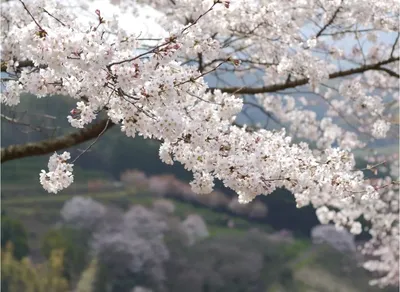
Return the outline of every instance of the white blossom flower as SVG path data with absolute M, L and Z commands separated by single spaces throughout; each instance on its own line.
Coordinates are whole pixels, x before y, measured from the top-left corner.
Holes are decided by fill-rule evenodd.
M 73 169 L 73 165 L 66 162 L 70 157 L 70 152 L 64 152 L 63 154 L 59 155 L 56 153 L 51 156 L 48 164 L 49 172 L 42 170 L 40 174 L 40 182 L 44 188 L 49 192 L 56 193 L 69 186 L 73 181 L 73 175 L 72 173 Z
M 385 138 L 388 131 L 389 131 L 390 127 L 390 123 L 385 121 L 381 119 L 378 119 L 373 125 L 372 131 L 372 135 L 377 138 Z

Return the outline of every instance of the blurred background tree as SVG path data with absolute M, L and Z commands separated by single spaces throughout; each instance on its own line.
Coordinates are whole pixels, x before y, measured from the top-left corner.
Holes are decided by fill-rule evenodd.
M 50 260 L 53 250 L 63 250 L 63 276 L 72 283 L 77 282 L 82 272 L 86 267 L 90 260 L 89 253 L 89 238 L 87 233 L 82 230 L 66 226 L 49 230 L 43 239 L 41 251 L 48 261 Z
M 1 265 L 2 263 L 1 291 L 6 292 L 69 292 L 68 280 L 63 277 L 63 250 L 53 250 L 47 262 L 44 263 L 38 266 L 33 265 L 27 257 L 20 260 L 16 259 L 13 255 L 13 245 L 10 241 L 2 250 Z
M 25 228 L 21 222 L 15 219 L 13 219 L 6 215 L 4 211 L 1 214 L 1 249 L 5 248 L 6 244 L 9 242 L 11 242 L 13 246 L 12 251 L 15 258 L 19 260 L 28 255 L 29 251 L 28 242 L 28 235 Z

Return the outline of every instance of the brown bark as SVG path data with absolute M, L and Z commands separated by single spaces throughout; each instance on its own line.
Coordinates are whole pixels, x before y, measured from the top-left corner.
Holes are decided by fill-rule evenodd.
M 12 145 L 1 149 L 1 163 L 12 160 L 26 157 L 43 155 L 74 146 L 85 142 L 98 137 L 102 132 L 110 128 L 115 124 L 105 119 L 89 127 L 85 128 L 73 133 L 54 138 L 31 143 Z
M 261 87 L 240 87 L 218 88 L 210 88 L 211 91 L 217 90 L 217 89 L 227 93 L 238 94 L 255 94 L 273 92 L 284 90 L 289 88 L 293 88 L 299 86 L 306 85 L 309 81 L 308 77 L 303 79 L 300 79 L 286 82 L 284 83 Z M 385 72 L 394 77 L 398 77 L 398 74 L 388 69 L 380 66 L 385 65 L 399 61 L 400 57 L 393 57 L 383 61 L 377 63 L 361 66 L 357 68 L 341 71 L 336 72 L 329 75 L 329 79 L 344 77 L 365 72 L 371 70 L 380 70 Z

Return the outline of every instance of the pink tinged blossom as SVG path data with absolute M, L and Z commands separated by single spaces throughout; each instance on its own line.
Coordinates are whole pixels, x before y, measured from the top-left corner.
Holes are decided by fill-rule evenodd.
M 21 93 L 30 93 L 39 97 L 65 95 L 77 100 L 76 109 L 67 118 L 72 127 L 84 128 L 95 120 L 99 112 L 104 112 L 129 138 L 137 135 L 162 141 L 159 154 L 161 161 L 170 164 L 178 162 L 194 174 L 189 190 L 166 181 L 157 182 L 149 179 L 149 185 L 161 194 L 178 190 L 190 199 L 196 194 L 207 194 L 213 191 L 216 178 L 238 194 L 238 203 L 249 203 L 261 194 L 267 195 L 279 188 L 286 188 L 294 194 L 297 206 L 313 205 L 321 222 L 329 222 L 357 233 L 361 231 L 357 219 L 363 214 L 371 223 L 371 246 L 365 249 L 367 253 L 374 253 L 376 261 L 366 264 L 371 269 L 381 271 L 385 275 L 373 283 L 381 285 L 398 284 L 397 273 L 391 272 L 399 258 L 398 249 L 393 244 L 399 237 L 395 210 L 382 216 L 397 190 L 389 177 L 383 179 L 373 188 L 360 171 L 355 170 L 355 158 L 351 151 L 362 147 L 371 139 L 381 139 L 387 136 L 392 126 L 388 121 L 395 117 L 390 113 L 386 115 L 387 103 L 386 96 L 396 95 L 398 69 L 394 61 L 377 67 L 384 70 L 370 70 L 342 77 L 326 92 L 327 80 L 343 73 L 336 65 L 338 60 L 354 60 L 357 68 L 398 57 L 394 44 L 377 44 L 373 35 L 365 35 L 374 44 L 370 50 L 353 40 L 351 52 L 342 51 L 324 40 L 330 38 L 335 42 L 346 37 L 342 27 L 365 27 L 396 34 L 398 24 L 392 13 L 400 8 L 398 1 L 353 1 L 338 9 L 341 1 L 324 1 L 324 12 L 317 2 L 307 4 L 304 9 L 298 9 L 298 1 L 262 1 L 256 6 L 253 1 L 140 1 L 164 12 L 163 27 L 170 37 L 163 36 L 143 55 L 142 47 L 149 45 L 137 35 L 129 34 L 117 20 L 96 9 L 93 22 L 76 23 L 80 12 L 69 7 L 62 1 L 25 0 L 27 7 L 35 18 L 40 19 L 39 27 L 18 1 L 3 1 L 1 21 L 10 28 L 1 33 L 2 48 L 1 59 L 5 62 L 7 71 L 16 75 L 15 80 L 7 81 L 0 102 L 10 107 L 19 104 Z M 315 99 L 300 104 L 294 96 L 271 95 L 268 90 L 256 95 L 259 106 L 287 126 L 287 130 L 270 131 L 263 129 L 240 128 L 232 124 L 244 105 L 239 92 L 227 93 L 222 90 L 209 90 L 205 72 L 220 70 L 214 60 L 229 60 L 229 54 L 238 49 L 232 64 L 238 66 L 243 56 L 249 56 L 236 71 L 249 67 L 249 72 L 261 72 L 266 87 L 299 82 L 320 101 L 330 106 L 321 118 L 307 106 L 316 104 Z M 40 182 L 47 191 L 57 193 L 73 182 L 72 167 L 68 155 L 54 155 L 49 159 L 49 171 L 41 171 Z M 311 35 L 305 46 L 301 26 L 311 18 L 315 24 L 315 36 Z M 202 72 L 184 61 L 196 59 L 200 54 L 208 67 Z M 19 68 L 18 61 L 30 60 L 36 68 Z M 318 33 L 330 20 L 337 10 L 338 16 L 325 31 Z M 226 41 L 233 33 L 237 40 L 227 47 Z M 113 1 L 125 8 L 132 4 L 128 1 Z M 350 131 L 342 127 L 343 122 L 353 124 Z M 312 53 L 312 47 L 323 51 L 320 55 Z M 43 7 L 57 17 L 44 13 Z M 187 18 L 197 20 L 187 25 Z M 330 37 L 323 34 L 336 33 Z

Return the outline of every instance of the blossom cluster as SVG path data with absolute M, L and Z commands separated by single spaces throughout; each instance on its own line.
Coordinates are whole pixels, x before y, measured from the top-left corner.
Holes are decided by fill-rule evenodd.
M 70 152 L 64 152 L 63 154 L 59 155 L 56 153 L 51 156 L 49 160 L 48 166 L 49 172 L 42 170 L 40 174 L 40 182 L 45 190 L 51 193 L 56 193 L 68 187 L 72 184 L 73 180 L 73 173 L 72 175 L 73 168 L 73 164 L 67 163 L 70 158 Z

